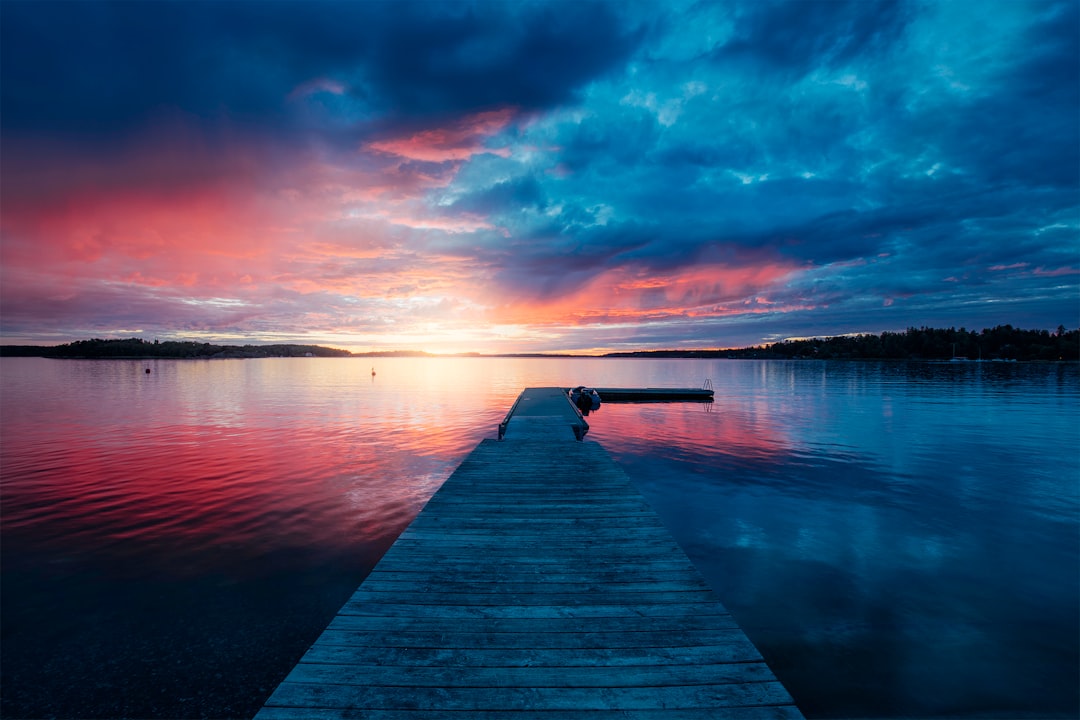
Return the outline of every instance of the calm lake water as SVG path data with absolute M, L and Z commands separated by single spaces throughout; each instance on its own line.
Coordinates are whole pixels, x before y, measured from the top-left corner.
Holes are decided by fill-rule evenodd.
M 600 441 L 630 474 L 809 717 L 1075 718 L 1080 712 L 1080 378 L 1077 365 L 862 363 L 609 359 L 378 359 L 375 378 L 364 360 L 72 361 L 6 357 L 0 364 L 2 711 L 4 717 L 246 718 L 252 715 L 435 490 L 480 440 L 491 436 L 522 387 L 547 385 L 716 386 L 716 403 L 607 405 L 591 415 L 589 441 Z

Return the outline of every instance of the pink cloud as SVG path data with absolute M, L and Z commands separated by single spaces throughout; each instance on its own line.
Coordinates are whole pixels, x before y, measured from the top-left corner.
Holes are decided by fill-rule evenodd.
M 312 79 L 299 85 L 290 92 L 288 96 L 288 100 L 295 100 L 323 92 L 335 95 L 343 95 L 347 92 L 344 84 L 336 80 L 321 77 Z
M 472 325 L 476 317 L 484 266 L 466 254 L 428 250 L 428 232 L 469 232 L 490 227 L 485 218 L 469 215 L 449 219 L 432 213 L 425 194 L 451 182 L 462 161 L 436 167 L 383 153 L 324 159 L 317 149 L 270 149 L 257 137 L 240 137 L 218 150 L 197 133 L 174 127 L 150 131 L 115 147 L 86 151 L 55 144 L 27 143 L 5 153 L 0 231 L 0 287 L 6 342 L 35 338 L 64 342 L 99 334 L 140 331 L 160 336 L 206 333 L 235 338 L 301 337 L 315 331 L 335 333 L 409 332 L 414 322 Z M 512 119 L 511 111 L 472 116 L 426 139 L 475 149 Z
M 458 217 L 431 217 L 427 218 L 414 216 L 400 216 L 388 218 L 391 223 L 417 229 L 432 229 L 454 234 L 472 232 L 483 229 L 494 229 L 494 226 L 481 217 L 471 214 L 465 214 Z
M 1080 268 L 1070 267 L 1064 267 L 1052 269 L 1047 269 L 1043 267 L 1038 267 L 1032 271 L 1034 275 L 1044 277 L 1056 277 L 1080 274 Z
M 515 324 L 561 325 L 582 325 L 617 322 L 642 322 L 691 317 L 697 318 L 766 313 L 790 308 L 780 304 L 759 303 L 754 300 L 764 291 L 777 286 L 800 269 L 797 265 L 778 262 L 767 262 L 747 266 L 705 265 L 663 275 L 652 275 L 642 268 L 616 268 L 599 274 L 581 287 L 549 300 L 532 297 L 521 297 L 511 302 L 498 303 L 494 312 L 497 321 Z M 749 294 L 752 307 L 746 305 Z
M 445 126 L 420 131 L 409 135 L 371 142 L 364 145 L 365 149 L 412 160 L 432 162 L 462 161 L 478 154 L 488 153 L 506 157 L 510 155 L 510 148 L 491 148 L 485 144 L 487 139 L 502 131 L 519 114 L 513 107 L 469 115 Z
M 1041 277 L 1056 277 L 1080 274 L 1080 268 L 1066 266 L 1052 269 L 1048 269 L 1043 266 L 1039 266 L 1030 270 L 1030 274 Z M 1031 264 L 1026 262 L 1020 262 L 1007 265 L 997 265 L 989 267 L 989 271 L 999 272 L 1009 270 L 1025 270 L 1031 267 Z

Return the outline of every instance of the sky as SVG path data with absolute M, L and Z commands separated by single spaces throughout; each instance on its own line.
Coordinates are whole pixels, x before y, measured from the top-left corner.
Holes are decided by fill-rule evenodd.
M 711 2 L 657 1 L 195 2 L 2 0 L 0 9 L 0 343 L 50 345 L 98 336 L 225 343 L 311 342 L 359 351 L 412 349 L 433 352 L 598 352 L 636 349 L 740 347 L 799 337 L 939 327 L 1077 328 L 1080 318 L 1080 3 L 1027 0 Z

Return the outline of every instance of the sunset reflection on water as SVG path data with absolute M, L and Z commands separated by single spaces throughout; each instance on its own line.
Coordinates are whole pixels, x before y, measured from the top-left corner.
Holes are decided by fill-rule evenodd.
M 356 543 L 392 541 L 483 432 L 476 421 L 448 422 L 447 414 L 485 414 L 487 397 L 461 397 L 440 380 L 437 393 L 428 383 L 387 392 L 367 378 L 304 372 L 320 366 L 270 361 L 247 364 L 237 362 L 150 363 L 154 372 L 144 376 L 141 363 L 61 363 L 75 375 L 64 391 L 20 397 L 18 391 L 5 393 L 4 472 L 5 532 L 56 530 L 51 539 L 86 551 L 134 544 L 143 550 L 167 545 L 212 563 L 222 560 L 207 550 L 225 545 L 257 552 L 278 546 L 303 545 L 350 547 Z

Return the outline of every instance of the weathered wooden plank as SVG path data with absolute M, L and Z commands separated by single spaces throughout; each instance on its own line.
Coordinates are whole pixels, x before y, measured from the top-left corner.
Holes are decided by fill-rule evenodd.
M 605 496 L 623 502 L 640 501 L 640 497 L 620 495 L 618 491 L 626 487 L 626 479 L 595 471 L 585 482 L 576 473 L 573 477 L 557 478 L 557 474 L 567 474 L 565 470 L 537 463 L 529 463 L 527 459 L 514 459 L 519 463 L 533 465 L 529 469 L 529 474 L 518 475 L 509 473 L 501 469 L 472 471 L 472 477 L 464 480 L 455 477 L 455 486 L 477 494 L 479 501 L 494 501 L 496 493 L 511 487 L 523 498 L 529 498 L 535 502 L 541 502 L 547 497 L 552 502 L 575 502 L 575 498 L 587 498 L 591 496 Z M 458 498 L 450 497 L 431 498 L 444 502 L 453 502 Z M 536 472 L 546 473 L 546 477 L 536 476 Z
M 552 562 L 575 562 L 580 564 L 591 561 L 594 566 L 602 566 L 610 562 L 648 562 L 662 557 L 676 549 L 665 541 L 655 542 L 629 540 L 623 544 L 610 543 L 606 545 L 599 543 L 590 544 L 583 542 L 566 543 L 533 541 L 529 542 L 428 542 L 404 539 L 395 544 L 397 551 L 414 553 L 418 561 L 422 562 L 425 555 L 433 557 L 475 557 L 489 552 L 484 561 L 536 559 L 537 563 L 549 558 Z
M 739 628 L 730 615 L 653 616 L 645 618 L 636 616 L 550 617 L 511 617 L 507 618 L 477 617 L 468 619 L 440 616 L 408 617 L 391 617 L 338 614 L 327 627 L 331 630 L 376 632 L 471 633 L 530 633 L 681 632 L 693 630 L 712 630 L 725 631 Z
M 803 717 L 793 705 L 773 705 L 729 708 L 687 708 L 592 710 L 584 714 L 579 710 L 519 710 L 514 712 L 512 720 L 620 720 L 799 720 Z M 507 720 L 506 711 L 432 709 L 412 710 L 405 709 L 379 710 L 348 708 L 280 707 L 267 705 L 255 716 L 260 720 Z
M 396 542 L 400 547 L 443 548 L 463 547 L 472 548 L 540 549 L 547 553 L 573 552 L 585 548 L 593 550 L 595 555 L 602 555 L 606 549 L 629 548 L 660 553 L 678 548 L 672 539 L 652 530 L 647 534 L 622 532 L 625 542 L 618 542 L 619 533 L 615 531 L 598 532 L 593 534 L 568 531 L 564 533 L 520 532 L 493 532 L 482 534 L 475 531 L 464 530 L 459 532 L 447 532 L 443 533 L 420 531 L 401 536 Z
M 397 548 L 411 547 L 416 548 L 434 547 L 438 542 L 445 544 L 513 545 L 515 541 L 535 544 L 544 542 L 544 547 L 556 552 L 560 546 L 576 547 L 586 543 L 598 548 L 615 548 L 628 546 L 657 548 L 657 552 L 668 552 L 679 547 L 664 528 L 649 527 L 638 529 L 628 526 L 592 532 L 567 528 L 563 530 L 554 529 L 543 533 L 540 528 L 521 527 L 500 529 L 448 528 L 441 532 L 436 529 L 420 528 L 406 530 L 394 543 Z M 620 532 L 623 540 L 619 541 Z
M 675 544 L 669 532 L 662 526 L 642 525 L 631 522 L 614 522 L 586 524 L 545 524 L 538 522 L 507 523 L 491 522 L 486 524 L 476 523 L 457 523 L 446 521 L 434 527 L 434 523 L 406 529 L 399 537 L 399 541 L 436 541 L 481 543 L 500 542 L 515 540 L 553 544 L 578 544 L 588 542 L 594 545 L 609 544 L 620 539 L 631 539 L 639 544 L 661 544 L 669 547 Z
M 645 527 L 659 520 L 654 513 L 630 506 L 619 509 L 614 503 L 612 496 L 567 496 L 558 498 L 549 497 L 546 502 L 525 497 L 516 502 L 486 503 L 479 499 L 473 505 L 439 503 L 425 508 L 430 514 L 421 514 L 421 527 L 436 526 L 457 521 L 473 521 L 481 525 L 493 525 L 503 523 L 527 524 L 533 522 L 552 527 L 562 524 L 583 527 L 616 523 L 631 524 L 637 521 Z
M 634 515 L 647 517 L 656 517 L 638 507 L 628 504 L 618 504 L 621 493 L 586 493 L 556 488 L 538 489 L 532 494 L 520 493 L 511 501 L 506 498 L 509 489 L 498 493 L 493 486 L 482 492 L 470 493 L 474 498 L 474 502 L 468 504 L 441 500 L 428 502 L 432 511 L 449 516 L 461 516 L 465 510 L 473 509 L 477 512 L 473 517 L 489 517 L 507 514 L 529 520 L 534 514 L 540 514 L 540 518 L 579 517 L 589 514 L 599 517 L 614 515 Z M 422 521 L 427 522 L 427 515 L 421 515 Z
M 368 591 L 374 593 L 457 593 L 495 595 L 517 595 L 538 592 L 536 579 L 519 582 L 508 581 L 479 583 L 471 581 L 456 581 L 445 576 L 430 577 L 420 580 L 387 581 L 380 578 L 373 579 L 367 587 Z M 587 580 L 567 583 L 546 581 L 541 584 L 543 594 L 589 593 L 594 596 L 598 594 L 617 593 L 625 594 L 639 592 L 685 592 L 689 590 L 708 591 L 708 587 L 703 580 L 682 578 L 662 581 L 626 582 L 607 579 L 592 578 Z
M 632 579 L 669 578 L 696 573 L 681 564 L 673 564 L 662 561 L 646 564 L 640 562 L 576 564 L 568 563 L 534 563 L 519 561 L 499 561 L 495 559 L 478 568 L 476 563 L 463 560 L 452 562 L 447 559 L 440 563 L 436 570 L 409 562 L 387 562 L 385 558 L 368 576 L 374 580 L 380 577 L 393 575 L 406 576 L 429 576 L 434 572 L 460 579 L 477 579 L 490 578 L 493 582 L 523 577 L 528 577 L 539 582 L 547 580 L 570 582 L 582 578 L 593 578 L 622 577 Z
M 602 605 L 596 604 L 569 606 L 546 606 L 542 605 L 526 606 L 509 605 L 487 606 L 438 604 L 434 605 L 401 604 L 396 597 L 380 602 L 349 602 L 339 611 L 339 615 L 356 615 L 378 617 L 403 617 L 407 618 L 436 617 L 465 619 L 476 618 L 587 618 L 620 617 L 645 618 L 662 617 L 713 616 L 730 617 L 729 613 L 717 602 L 703 602 L 683 604 Z
M 660 647 L 630 648 L 535 648 L 524 654 L 518 649 L 488 648 L 367 647 L 363 654 L 358 654 L 355 646 L 318 643 L 312 646 L 302 658 L 301 662 L 331 664 L 355 664 L 362 661 L 377 665 L 396 665 L 419 668 L 433 666 L 460 667 L 547 667 L 570 668 L 601 666 L 610 667 L 689 665 L 719 663 L 761 662 L 761 655 L 745 636 L 733 633 L 724 642 L 709 645 L 681 646 L 670 644 Z
M 604 548 L 594 548 L 584 545 L 574 547 L 564 546 L 557 551 L 553 548 L 550 555 L 544 556 L 544 548 L 535 546 L 499 545 L 442 545 L 430 548 L 412 547 L 417 551 L 415 557 L 418 566 L 428 563 L 436 574 L 435 565 L 441 562 L 462 562 L 471 557 L 486 553 L 485 563 L 491 563 L 493 567 L 500 563 L 519 565 L 524 562 L 534 562 L 538 564 L 556 565 L 560 563 L 575 570 L 603 569 L 624 566 L 642 566 L 663 556 L 656 551 L 663 548 L 634 546 L 621 548 L 610 557 L 604 557 Z
M 455 486 L 477 493 L 479 500 L 493 500 L 501 491 L 514 489 L 514 496 L 504 498 L 510 504 L 517 498 L 539 502 L 547 498 L 554 502 L 573 502 L 577 497 L 581 499 L 599 497 L 627 499 L 620 491 L 626 486 L 622 478 L 609 478 L 606 482 L 602 474 L 595 473 L 583 483 L 576 473 L 572 478 L 557 480 L 551 476 L 567 472 L 558 468 L 536 464 L 527 475 L 518 476 L 499 471 L 488 474 L 476 473 L 469 481 L 459 481 L 455 477 Z M 547 478 L 537 478 L 536 472 L 547 473 Z M 528 460 L 516 460 L 524 464 Z
M 562 497 L 549 496 L 532 498 L 523 496 L 513 503 L 507 503 L 505 498 L 493 493 L 491 498 L 483 497 L 476 493 L 469 502 L 465 500 L 433 499 L 424 508 L 443 517 L 499 517 L 507 514 L 510 518 L 533 519 L 561 519 L 568 516 L 574 518 L 636 517 L 647 519 L 655 517 L 653 511 L 633 502 L 628 502 L 612 494 L 598 497 L 567 493 Z M 418 515 L 422 522 L 427 522 L 427 514 Z
M 272 695 L 267 704 L 301 707 L 308 706 L 323 707 L 424 710 L 428 709 L 491 710 L 514 712 L 522 710 L 575 710 L 579 711 L 629 709 L 647 710 L 674 707 L 737 707 L 790 704 L 792 699 L 778 682 L 753 682 L 707 685 L 630 688 L 553 688 L 531 687 L 501 688 L 411 687 L 302 683 L 285 680 Z
M 721 643 L 744 634 L 738 628 L 673 631 L 619 631 L 550 633 L 389 631 L 385 632 L 341 630 L 331 627 L 320 636 L 319 643 L 355 646 L 361 653 L 365 647 L 417 647 L 440 648 L 493 648 L 514 649 L 527 653 L 533 649 L 641 648 L 649 647 L 709 645 Z
M 531 563 L 537 568 L 537 580 L 541 579 L 545 572 L 556 570 L 569 573 L 591 573 L 604 574 L 643 568 L 658 557 L 654 552 L 622 552 L 617 557 L 603 558 L 590 558 L 586 550 L 573 553 L 566 552 L 560 557 L 543 558 L 535 549 L 509 548 L 486 548 L 491 557 L 486 558 L 484 567 L 490 567 L 494 573 L 504 569 L 520 570 L 523 565 Z M 422 568 L 425 564 L 430 567 L 432 576 L 444 573 L 451 574 L 454 568 L 466 566 L 470 557 L 470 548 L 443 549 L 439 552 L 426 552 L 415 556 L 415 567 Z M 386 567 L 400 569 L 407 563 L 395 561 Z
M 478 513 L 470 507 L 471 512 L 464 511 L 448 512 L 442 506 L 429 504 L 425 508 L 425 512 L 410 525 L 408 531 L 422 528 L 434 530 L 451 528 L 496 528 L 535 529 L 546 532 L 565 529 L 600 530 L 614 527 L 651 528 L 664 529 L 663 525 L 654 514 L 639 509 L 632 513 L 608 514 L 600 516 L 579 516 L 563 508 L 558 515 L 553 514 L 537 517 L 522 517 L 521 506 L 507 508 L 504 514 Z
M 417 551 L 418 559 L 423 554 L 441 554 L 446 556 L 479 555 L 491 552 L 491 559 L 536 558 L 549 557 L 567 562 L 585 563 L 592 556 L 594 566 L 603 566 L 609 550 L 613 560 L 624 562 L 636 560 L 647 561 L 659 558 L 675 548 L 666 541 L 628 540 L 624 543 L 590 543 L 576 539 L 563 542 L 552 540 L 549 544 L 534 538 L 524 538 L 516 542 L 512 538 L 499 541 L 438 541 L 434 539 L 424 541 L 405 538 L 399 541 L 398 549 L 403 552 L 408 550 Z
M 592 513 L 598 516 L 608 515 L 616 513 L 629 514 L 617 504 L 620 495 L 616 493 L 585 493 L 555 488 L 546 490 L 537 489 L 535 494 L 519 493 L 512 502 L 506 499 L 507 490 L 498 493 L 494 487 L 484 492 L 471 493 L 475 499 L 471 504 L 440 500 L 433 505 L 429 502 L 433 510 L 442 507 L 447 515 L 456 510 L 459 515 L 464 508 L 475 508 L 477 516 L 488 516 L 508 513 L 526 518 L 543 513 L 548 517 L 577 513 Z
M 501 508 L 489 506 L 486 512 L 477 512 L 473 506 L 449 508 L 443 505 L 429 503 L 423 513 L 410 529 L 416 526 L 425 528 L 459 524 L 472 527 L 513 526 L 535 526 L 547 529 L 554 529 L 562 527 L 585 528 L 618 526 L 641 527 L 664 527 L 654 513 L 650 513 L 640 508 L 589 516 L 581 513 L 581 505 L 575 512 L 562 506 L 553 512 L 551 504 L 531 505 L 524 502 L 517 502 Z M 543 509 L 547 513 L 536 517 L 521 514 L 534 508 Z
M 577 667 L 570 671 L 563 667 L 457 667 L 437 666 L 417 667 L 397 665 L 348 665 L 301 662 L 290 676 L 290 682 L 365 685 L 432 687 L 523 687 L 577 688 L 641 687 L 711 685 L 747 682 L 766 682 L 774 679 L 764 662 L 682 665 L 595 666 Z
M 506 605 L 533 606 L 568 605 L 595 605 L 598 598 L 593 598 L 584 593 L 537 593 L 482 594 L 478 593 L 446 593 L 438 595 L 430 593 L 398 593 L 393 596 L 396 602 L 417 604 L 452 605 L 479 605 L 483 606 Z M 683 604 L 704 601 L 717 601 L 712 591 L 698 591 L 665 592 L 607 593 L 601 600 L 606 604 L 627 605 L 648 603 L 657 604 Z M 357 602 L 378 602 L 380 593 L 362 588 L 351 598 Z
M 584 571 L 572 572 L 564 570 L 543 573 L 524 570 L 498 570 L 486 575 L 479 571 L 471 572 L 463 569 L 458 572 L 449 572 L 441 568 L 437 575 L 430 572 L 402 572 L 382 571 L 370 573 L 365 582 L 373 587 L 391 583 L 422 583 L 431 584 L 435 582 L 459 584 L 469 584 L 475 587 L 490 585 L 503 587 L 518 583 L 554 585 L 562 584 L 580 588 L 595 583 L 605 585 L 612 583 L 671 583 L 680 582 L 693 583 L 704 582 L 699 578 L 679 571 L 661 572 L 635 568 L 625 568 L 615 571 L 600 569 L 593 573 Z

